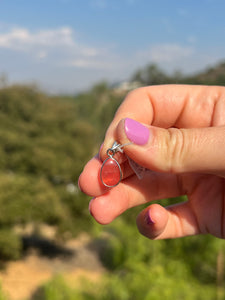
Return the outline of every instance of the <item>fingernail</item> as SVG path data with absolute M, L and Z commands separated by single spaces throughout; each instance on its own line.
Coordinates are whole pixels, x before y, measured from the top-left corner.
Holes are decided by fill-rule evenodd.
M 152 220 L 150 212 L 150 208 L 149 211 L 148 209 L 145 215 L 145 221 L 147 225 L 151 225 L 156 223 Z
M 91 209 L 91 205 L 93 201 L 95 198 L 92 198 L 89 203 L 89 206 L 88 207 L 90 215 L 92 215 Z
M 101 151 L 104 145 L 104 143 L 102 143 L 99 149 L 99 153 Z
M 100 161 L 101 157 L 100 159 L 100 153 L 103 147 L 104 143 L 102 143 L 99 149 L 98 157 Z
M 129 140 L 135 144 L 140 145 L 144 145 L 148 142 L 149 138 L 149 129 L 140 123 L 132 119 L 126 117 L 124 127 L 126 135 Z
M 78 187 L 81 192 L 82 192 L 82 190 L 80 185 L 80 181 L 81 173 L 80 175 L 77 182 Z

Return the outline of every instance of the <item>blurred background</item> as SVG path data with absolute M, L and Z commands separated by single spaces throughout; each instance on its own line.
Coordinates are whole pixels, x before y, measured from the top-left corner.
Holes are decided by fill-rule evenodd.
M 88 0 L 84 1 L 62 0 L 47 0 L 31 1 L 1 0 L 0 5 L 0 300 L 7 300 L 107 300 L 214 299 L 225 299 L 225 241 L 209 236 L 204 236 L 162 241 L 149 241 L 138 233 L 135 220 L 138 213 L 144 207 L 131 209 L 107 226 L 98 225 L 89 215 L 88 206 L 89 198 L 80 192 L 77 183 L 79 175 L 87 161 L 98 152 L 106 130 L 118 106 L 130 90 L 145 85 L 173 83 L 225 85 L 225 2 L 221 0 L 180 1 L 114 0 Z M 160 203 L 165 205 L 186 199 L 164 199 Z

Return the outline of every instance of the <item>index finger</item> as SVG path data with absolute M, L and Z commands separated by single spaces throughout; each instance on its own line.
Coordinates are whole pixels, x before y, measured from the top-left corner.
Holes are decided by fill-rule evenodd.
M 113 120 L 110 125 L 106 133 L 104 144 L 101 153 L 106 153 L 107 148 L 111 147 L 116 138 L 116 128 L 120 120 L 126 118 L 134 119 L 142 123 L 164 128 L 176 127 L 180 128 L 207 127 L 211 125 L 212 123 L 213 114 L 215 114 L 215 105 L 222 94 L 225 95 L 225 88 L 221 87 L 184 85 L 159 85 L 140 88 L 129 93 L 118 109 Z

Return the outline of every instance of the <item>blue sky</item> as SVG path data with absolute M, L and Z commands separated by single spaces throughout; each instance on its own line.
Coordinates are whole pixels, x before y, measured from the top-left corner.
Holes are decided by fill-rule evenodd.
M 102 80 L 112 82 L 129 78 L 137 69 L 151 63 L 156 63 L 166 71 L 180 70 L 186 73 L 198 71 L 225 59 L 225 1 L 221 0 L 148 0 L 46 0 L 0 0 L 0 72 L 6 73 L 10 83 L 16 82 L 23 83 L 32 82 L 36 83 L 49 92 L 58 93 L 62 92 L 73 93 L 85 89 Z

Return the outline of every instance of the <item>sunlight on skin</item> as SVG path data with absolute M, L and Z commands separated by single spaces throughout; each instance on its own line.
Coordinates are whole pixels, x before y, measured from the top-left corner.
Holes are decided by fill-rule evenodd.
M 188 195 L 188 201 L 180 204 L 164 208 L 158 204 L 154 204 L 140 213 L 137 219 L 137 224 L 141 233 L 150 238 L 156 239 L 167 238 L 173 238 L 202 233 L 210 233 L 221 238 L 225 238 L 224 193 L 225 160 L 224 162 L 225 144 L 225 88 L 219 87 L 176 85 L 165 85 L 163 86 L 155 86 L 138 89 L 129 94 L 119 108 L 106 134 L 105 140 L 100 152 L 101 160 L 96 157 L 86 165 L 79 179 L 79 184 L 82 191 L 93 197 L 90 206 L 91 215 L 101 224 L 108 224 L 127 209 L 150 201 L 182 195 Z M 149 131 L 149 140 L 143 145 L 134 144 L 124 148 L 124 153 L 141 165 L 151 170 L 146 172 L 144 177 L 141 181 L 133 174 L 126 161 L 122 160 L 122 167 L 125 174 L 124 178 L 120 184 L 114 188 L 107 188 L 99 181 L 99 171 L 106 156 L 106 152 L 115 140 L 122 144 L 129 142 L 125 129 L 124 118 L 130 118 L 143 124 Z

